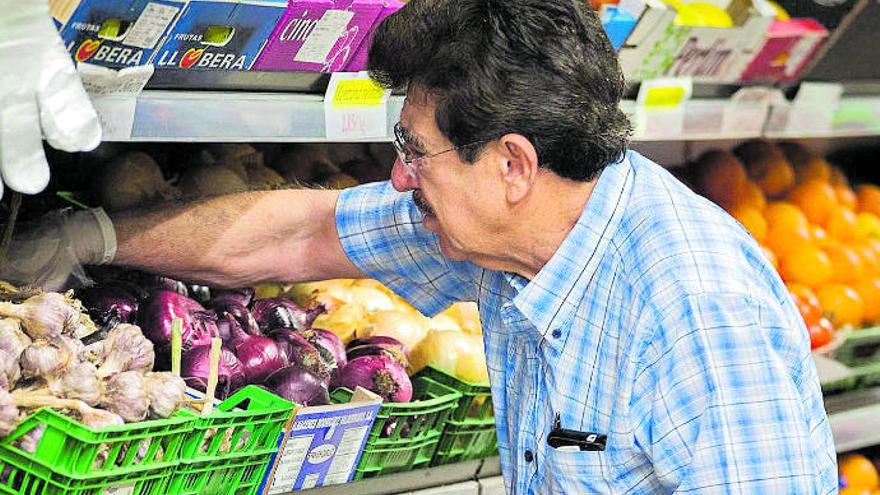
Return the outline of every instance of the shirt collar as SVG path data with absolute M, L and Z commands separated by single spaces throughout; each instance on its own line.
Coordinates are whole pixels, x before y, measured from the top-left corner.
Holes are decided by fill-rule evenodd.
M 578 221 L 553 256 L 532 281 L 528 281 L 516 275 L 507 275 L 508 281 L 517 293 L 512 302 L 521 314 L 529 320 L 542 336 L 569 323 L 578 307 L 585 292 L 598 268 L 604 253 L 620 222 L 633 178 L 629 155 L 622 160 L 607 167 L 602 173 Z

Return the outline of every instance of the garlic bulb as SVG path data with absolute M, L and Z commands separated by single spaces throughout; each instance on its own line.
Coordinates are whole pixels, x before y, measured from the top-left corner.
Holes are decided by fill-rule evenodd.
M 43 378 L 48 379 L 56 377 L 67 369 L 76 360 L 67 343 L 56 339 L 55 341 L 37 340 L 23 352 L 20 358 L 21 371 L 24 378 Z
M 166 418 L 171 416 L 186 399 L 185 393 L 186 385 L 182 378 L 172 373 L 166 372 L 147 373 L 144 379 L 149 403 L 150 417 L 155 418 Z
M 18 359 L 14 359 L 4 350 L 0 347 L 0 389 L 8 390 L 13 388 L 21 376 L 21 372 Z
M 128 324 L 119 324 L 111 330 L 104 341 L 103 348 L 105 356 L 104 361 L 99 368 L 99 376 L 106 377 L 126 371 L 138 371 L 142 373 L 149 371 L 153 368 L 155 357 L 153 343 L 144 337 L 139 327 Z
M 7 436 L 14 432 L 18 424 L 20 415 L 18 408 L 11 394 L 5 388 L 0 388 L 0 438 Z
M 6 351 L 8 355 L 17 361 L 24 349 L 31 345 L 32 341 L 21 329 L 19 320 L 8 318 L 0 319 L 0 350 Z
M 85 425 L 93 429 L 100 429 L 112 426 L 124 425 L 125 421 L 120 415 L 106 410 L 89 407 L 85 405 L 78 410 L 80 414 L 80 421 Z
M 97 369 L 92 363 L 84 362 L 80 362 L 70 367 L 70 369 L 56 378 L 49 381 L 49 389 L 53 395 L 66 399 L 73 399 L 80 400 L 91 406 L 94 406 L 100 403 L 102 396 L 102 385 L 98 375 Z
M 16 318 L 21 321 L 27 334 L 34 339 L 49 339 L 60 335 L 65 328 L 74 326 L 80 320 L 80 312 L 69 303 L 63 294 L 48 292 L 31 297 L 20 304 L 8 302 L 0 302 L 0 316 Z
M 31 454 L 35 453 L 41 439 L 45 431 L 46 427 L 46 423 L 41 423 L 17 439 L 13 444 L 20 449 Z
M 102 405 L 110 411 L 117 414 L 127 422 L 136 422 L 145 420 L 149 406 L 144 377 L 139 371 L 126 371 L 113 376 L 107 383 Z

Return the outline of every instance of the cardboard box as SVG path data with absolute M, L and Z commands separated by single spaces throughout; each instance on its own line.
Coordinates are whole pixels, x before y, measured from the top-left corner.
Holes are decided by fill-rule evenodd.
M 351 482 L 382 401 L 381 397 L 359 387 L 349 403 L 324 406 L 299 408 L 285 429 L 279 441 L 279 451 L 270 463 L 261 490 L 264 495 L 274 495 L 317 487 Z
M 637 24 L 638 19 L 630 13 L 615 6 L 610 6 L 607 4 L 603 4 L 600 19 L 612 45 L 615 50 L 619 50 Z
M 76 62 L 84 62 L 114 68 L 122 68 L 150 64 L 156 48 L 161 41 L 170 31 L 186 3 L 186 0 L 82 0 L 65 24 L 61 31 L 61 36 L 68 50 Z
M 681 26 L 675 24 L 676 12 L 662 3 L 649 0 L 638 13 L 639 21 L 619 52 L 619 58 L 626 77 L 630 82 L 662 77 L 691 77 L 695 82 L 712 83 L 732 83 L 737 82 L 749 63 L 753 60 L 773 20 L 772 14 L 748 8 L 744 9 L 735 2 L 727 9 L 735 25 L 728 28 Z
M 272 71 L 336 72 L 344 69 L 366 36 L 384 6 L 380 0 L 292 0 L 288 9 L 276 27 L 254 66 L 254 70 Z
M 774 20 L 769 29 L 762 46 L 755 57 L 744 72 L 741 79 L 746 82 L 754 81 L 771 82 L 791 82 L 797 80 L 807 64 L 814 56 L 829 33 L 823 26 L 813 19 L 791 19 L 786 21 Z
M 357 72 L 366 70 L 370 45 L 371 45 L 374 33 L 380 24 L 389 16 L 401 8 L 406 4 L 399 0 L 385 0 L 383 8 L 371 28 L 369 33 L 354 54 L 345 69 L 346 72 Z
M 153 63 L 160 69 L 185 69 L 238 71 L 249 70 L 266 42 L 270 33 L 288 6 L 285 0 L 258 1 L 254 0 L 190 0 L 177 22 L 154 57 Z

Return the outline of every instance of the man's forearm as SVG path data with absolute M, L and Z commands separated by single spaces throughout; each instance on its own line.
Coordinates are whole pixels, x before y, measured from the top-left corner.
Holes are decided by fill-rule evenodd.
M 336 233 L 334 214 L 339 191 L 315 190 L 278 190 L 243 193 L 187 204 L 168 205 L 150 212 L 133 212 L 112 216 L 119 248 L 113 263 L 195 281 L 225 286 L 241 286 L 273 281 L 288 282 L 343 277 L 356 277 L 361 275 L 344 254 Z

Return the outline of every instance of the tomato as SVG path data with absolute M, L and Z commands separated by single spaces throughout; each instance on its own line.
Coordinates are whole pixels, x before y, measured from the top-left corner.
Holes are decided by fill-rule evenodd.
M 796 305 L 804 320 L 806 325 L 808 326 L 818 323 L 822 315 L 822 311 L 819 300 L 815 293 L 809 288 L 803 285 L 797 284 L 790 284 L 788 288 Z
M 823 346 L 827 344 L 832 340 L 834 331 L 832 326 L 829 320 L 825 318 L 820 318 L 818 322 L 808 326 L 811 340 L 811 349 L 815 349 Z

